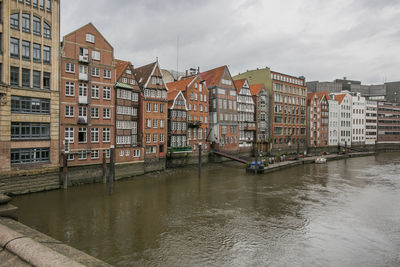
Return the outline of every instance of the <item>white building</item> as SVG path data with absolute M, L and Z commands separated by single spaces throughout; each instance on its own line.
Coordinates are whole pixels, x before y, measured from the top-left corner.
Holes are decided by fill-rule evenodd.
M 338 128 L 339 144 L 342 146 L 351 146 L 351 142 L 352 138 L 351 134 L 352 132 L 352 96 L 347 92 L 340 93 L 331 95 L 331 98 L 338 101 Z
M 328 145 L 331 146 L 336 146 L 338 145 L 339 137 L 339 106 L 338 101 L 337 101 L 333 99 L 329 99 L 328 101 L 329 107 L 329 134 Z
M 377 139 L 377 101 L 370 100 L 366 100 L 366 106 L 365 110 L 366 116 L 366 133 L 365 144 L 375 144 L 375 143 Z
M 365 97 L 362 97 L 360 93 L 356 93 L 352 95 L 352 143 L 353 145 L 358 144 L 365 144 L 365 132 L 366 126 L 365 101 L 366 103 Z

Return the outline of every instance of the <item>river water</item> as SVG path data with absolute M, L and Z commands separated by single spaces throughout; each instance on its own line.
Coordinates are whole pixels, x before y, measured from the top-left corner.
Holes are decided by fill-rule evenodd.
M 245 173 L 242 165 L 231 162 L 220 164 L 210 164 L 204 167 L 202 179 L 198 179 L 196 167 L 189 167 L 141 177 L 116 183 L 114 194 L 109 197 L 106 185 L 99 184 L 15 197 L 12 203 L 20 208 L 20 221 L 36 229 L 113 265 L 122 266 L 400 266 L 400 153 L 384 153 L 376 156 L 328 162 L 322 165 L 306 165 L 258 176 Z

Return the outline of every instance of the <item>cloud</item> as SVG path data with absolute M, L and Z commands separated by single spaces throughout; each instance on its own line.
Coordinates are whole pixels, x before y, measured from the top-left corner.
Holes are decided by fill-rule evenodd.
M 111 1 L 103 0 L 87 0 L 83 1 L 61 1 L 61 10 L 62 36 L 92 21 L 114 47 L 116 57 L 131 61 L 137 66 L 146 64 L 159 58 L 163 68 L 176 69 L 177 57 L 177 40 L 179 36 L 179 70 L 200 66 L 204 70 L 222 65 L 228 65 L 233 75 L 253 68 L 269 66 L 274 70 L 298 76 L 303 75 L 309 80 L 332 80 L 343 76 L 361 80 L 365 83 L 381 83 L 384 77 L 390 81 L 397 80 L 400 58 L 398 54 L 400 19 L 400 2 L 396 0 L 334 0 L 330 1 L 318 0 L 284 0 L 280 1 L 244 0 L 225 1 L 221 0 L 138 0 L 134 1 L 122 0 Z

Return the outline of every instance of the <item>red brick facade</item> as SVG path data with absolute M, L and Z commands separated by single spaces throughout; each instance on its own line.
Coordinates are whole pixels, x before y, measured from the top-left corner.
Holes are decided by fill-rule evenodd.
M 307 130 L 308 144 L 311 147 L 323 147 L 328 146 L 329 134 L 329 106 L 328 101 L 330 98 L 328 92 L 319 92 L 317 93 L 309 93 L 307 96 L 307 120 L 308 126 Z

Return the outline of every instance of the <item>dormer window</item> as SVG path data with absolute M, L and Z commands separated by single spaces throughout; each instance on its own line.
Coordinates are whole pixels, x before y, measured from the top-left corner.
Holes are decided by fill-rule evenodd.
M 90 43 L 95 43 L 95 36 L 91 34 L 87 33 L 86 36 L 86 41 Z
M 131 75 L 132 73 L 130 69 L 126 69 L 125 73 Z

